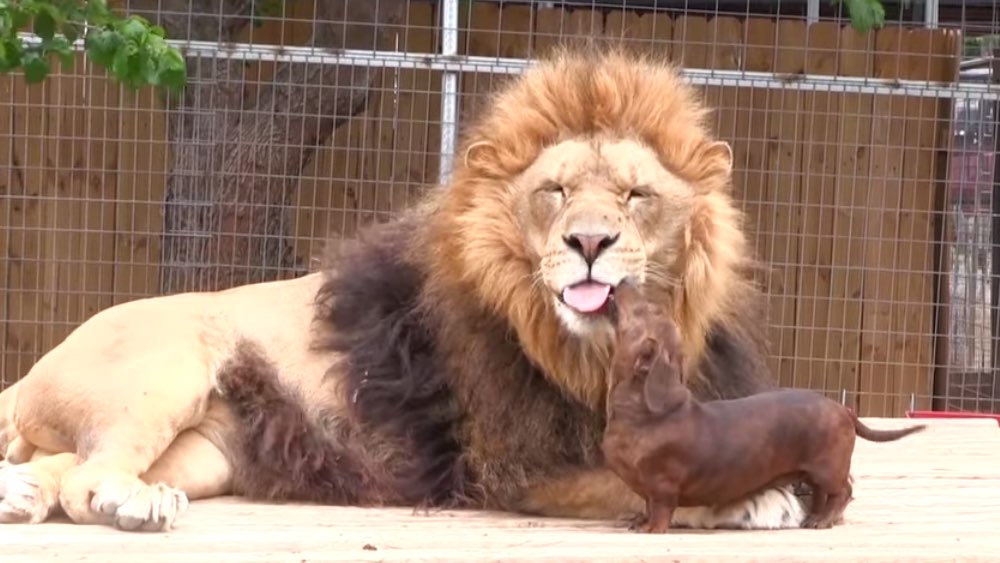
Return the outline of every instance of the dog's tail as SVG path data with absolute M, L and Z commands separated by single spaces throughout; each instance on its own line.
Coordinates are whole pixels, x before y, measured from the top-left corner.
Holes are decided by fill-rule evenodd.
M 913 425 L 905 428 L 894 430 L 878 430 L 870 428 L 860 421 L 853 409 L 847 409 L 853 420 L 856 434 L 864 439 L 875 442 L 885 442 L 898 440 L 911 434 L 924 430 L 927 426 L 923 424 Z

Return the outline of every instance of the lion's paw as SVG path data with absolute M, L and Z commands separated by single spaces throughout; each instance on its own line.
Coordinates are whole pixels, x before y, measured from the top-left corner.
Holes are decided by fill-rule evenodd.
M 15 465 L 0 461 L 0 524 L 19 523 L 40 523 L 46 520 L 57 505 L 58 493 L 58 484 L 49 478 L 37 476 L 32 470 L 32 464 Z
M 189 502 L 185 493 L 162 484 L 148 485 L 144 484 L 127 487 L 111 484 L 97 487 L 90 506 L 94 511 L 111 517 L 116 527 L 128 531 L 168 531 L 173 528 L 178 517 L 186 511 Z
M 701 507 L 678 508 L 674 513 L 673 526 L 696 529 L 773 529 L 800 528 L 807 515 L 807 511 L 802 500 L 795 495 L 792 487 L 780 487 L 767 490 L 747 500 L 724 507 L 711 508 Z

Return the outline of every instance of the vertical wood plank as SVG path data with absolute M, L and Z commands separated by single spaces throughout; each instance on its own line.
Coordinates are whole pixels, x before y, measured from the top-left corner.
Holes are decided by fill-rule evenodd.
M 29 86 L 25 84 L 22 77 L 14 77 L 13 100 L 12 166 L 13 181 L 10 187 L 10 224 L 8 266 L 8 326 L 3 356 L 7 377 L 23 378 L 42 350 L 42 333 L 40 324 L 44 275 L 42 268 L 41 233 L 45 225 L 47 208 L 42 204 L 45 181 L 45 140 L 48 129 L 47 97 L 52 84 L 47 82 Z
M 619 41 L 626 47 L 637 52 L 643 52 L 666 58 L 670 58 L 673 22 L 667 14 L 655 11 L 638 13 L 634 11 L 615 10 L 607 13 L 605 17 L 604 28 L 604 36 Z
M 719 70 L 740 70 L 743 57 L 743 27 L 738 19 L 731 17 L 717 17 L 709 21 L 706 30 L 712 47 L 705 53 L 704 60 L 708 68 Z M 724 86 L 708 86 L 703 89 L 706 101 L 713 109 L 715 120 L 715 130 L 717 135 L 731 144 L 736 158 L 737 123 L 743 110 L 739 106 L 740 87 L 733 85 Z
M 13 118 L 14 74 L 0 75 L 0 130 L 7 134 L 0 134 L 0 346 L 6 346 L 8 325 L 11 318 L 9 307 L 10 294 L 9 289 L 9 262 L 11 258 L 10 237 L 12 229 L 12 207 L 16 172 L 13 160 L 14 152 L 14 122 Z M 0 361 L 0 392 L 18 379 L 20 374 L 8 373 L 6 361 Z
M 158 95 L 149 88 L 134 92 L 125 91 L 121 86 L 108 85 L 119 92 L 118 131 L 118 204 L 115 211 L 114 302 L 118 303 L 159 294 L 159 282 L 160 253 L 163 228 L 163 202 L 165 197 L 169 148 L 166 113 Z
M 889 406 L 889 414 L 900 414 L 909 407 L 909 397 L 913 394 L 918 409 L 929 409 L 933 386 L 933 308 L 933 291 L 936 275 L 934 268 L 934 225 L 938 193 L 938 142 L 951 136 L 938 137 L 942 129 L 939 117 L 950 114 L 950 101 L 931 98 L 911 98 L 908 106 L 902 170 L 902 186 L 898 244 L 896 250 L 895 294 L 899 303 L 899 314 L 893 318 L 894 349 L 899 349 L 902 374 L 888 386 L 894 399 Z M 904 42 L 905 56 L 901 72 L 903 78 L 952 82 L 958 59 L 958 45 L 951 30 L 912 29 L 908 31 Z
M 859 383 L 859 414 L 863 416 L 886 416 L 892 412 L 890 391 L 902 376 L 901 355 L 895 346 L 892 330 L 899 310 L 894 282 L 896 250 L 899 234 L 901 183 L 908 99 L 895 95 L 878 95 L 874 100 L 872 122 L 872 152 L 868 196 L 866 201 L 865 252 L 863 291 L 863 330 L 861 352 L 861 373 Z M 902 47 L 905 43 L 906 30 L 896 27 L 886 27 L 876 32 L 874 68 L 876 78 L 900 78 Z
M 531 33 L 535 15 L 531 7 L 521 6 L 507 6 L 501 10 L 498 4 L 488 3 L 471 3 L 469 30 L 465 44 L 469 55 L 483 56 L 526 57 L 532 50 Z M 485 73 L 463 73 L 460 78 L 460 88 L 459 111 L 460 127 L 476 117 L 491 92 L 503 81 L 510 78 L 501 74 Z M 563 11 L 554 9 L 550 11 L 561 16 Z M 537 17 L 541 17 L 543 10 L 539 10 Z
M 803 227 L 800 202 L 801 176 L 801 142 L 803 126 L 802 111 L 803 93 L 796 90 L 782 90 L 773 94 L 769 101 L 768 110 L 772 115 L 767 132 L 769 181 L 768 187 L 771 221 L 769 260 L 771 265 L 771 274 L 768 286 L 771 299 L 771 332 L 778 365 L 777 374 L 782 385 L 793 385 L 795 377 L 795 358 L 798 252 L 798 235 Z M 805 64 L 806 29 L 803 21 L 779 21 L 777 27 L 777 45 L 774 68 L 775 72 L 795 74 L 803 72 Z
M 683 15 L 675 19 L 671 55 L 674 60 L 686 68 L 695 68 L 702 69 L 709 68 L 709 54 L 713 44 L 714 28 L 710 28 L 707 18 L 701 16 Z
M 78 310 L 69 312 L 73 318 L 69 330 L 114 303 L 114 288 L 116 236 L 116 209 L 118 200 L 119 118 L 119 88 L 106 76 L 102 76 L 90 65 L 85 65 L 81 54 L 77 67 L 82 73 L 74 77 L 74 86 L 83 105 L 75 110 L 83 115 L 81 127 L 84 137 L 74 145 L 74 166 L 83 161 L 82 173 L 75 168 L 72 175 L 73 191 L 82 202 L 83 210 L 81 233 L 76 239 L 77 249 L 74 259 L 82 260 L 80 280 L 61 278 L 59 291 L 69 293 L 78 290 L 81 281 L 85 291 Z
M 552 7 L 542 7 L 537 9 L 532 37 L 532 51 L 537 56 L 544 56 L 563 41 L 565 32 L 564 28 L 568 27 L 569 14 L 566 10 Z
M 803 124 L 801 201 L 802 227 L 799 238 L 797 303 L 795 317 L 796 335 L 793 386 L 828 391 L 836 391 L 826 387 L 828 366 L 827 334 L 830 330 L 829 314 L 833 232 L 835 209 L 834 194 L 837 169 L 838 123 L 840 119 L 840 95 L 824 92 L 804 92 L 803 97 Z M 840 26 L 834 22 L 819 22 L 808 27 L 805 72 L 811 74 L 836 75 Z
M 757 281 L 763 285 L 768 294 L 769 304 L 771 300 L 769 284 L 773 269 L 769 241 L 773 238 L 771 212 L 772 203 L 769 186 L 772 169 L 768 163 L 772 149 L 767 139 L 772 117 L 768 110 L 770 97 L 777 94 L 766 88 L 740 87 L 739 106 L 743 111 L 736 131 L 745 131 L 745 136 L 738 138 L 734 153 L 737 171 L 734 176 L 736 194 L 741 194 L 745 212 L 748 216 L 748 231 L 754 242 L 754 254 L 761 264 L 763 271 L 758 273 Z M 747 18 L 744 23 L 743 35 L 746 43 L 744 69 L 750 71 L 771 72 L 774 68 L 774 48 L 777 30 L 775 23 L 770 19 Z M 769 310 L 769 317 L 766 321 L 771 348 L 768 360 L 771 373 L 777 378 L 781 351 L 774 340 L 775 320 Z
M 862 293 L 865 252 L 864 232 L 870 169 L 873 95 L 845 93 L 837 95 L 840 99 L 839 139 L 836 156 L 837 167 L 834 194 L 831 259 L 830 299 L 826 345 L 828 363 L 823 388 L 849 391 L 854 402 L 859 388 L 860 367 L 859 363 L 862 332 Z M 838 70 L 841 76 L 868 77 L 873 75 L 872 51 L 874 44 L 874 33 L 862 34 L 847 24 L 841 28 Z

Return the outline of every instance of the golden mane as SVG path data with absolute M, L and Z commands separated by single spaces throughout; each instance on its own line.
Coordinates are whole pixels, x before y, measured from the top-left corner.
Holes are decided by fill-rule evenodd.
M 437 291 L 472 292 L 485 308 L 509 320 L 527 354 L 558 384 L 592 407 L 601 408 L 606 397 L 606 373 L 610 357 L 609 343 L 586 342 L 562 330 L 554 309 L 537 283 L 513 216 L 510 180 L 526 169 L 546 146 L 575 137 L 633 138 L 651 147 L 666 168 L 688 182 L 696 192 L 696 204 L 674 264 L 664 264 L 681 279 L 682 290 L 671 289 L 674 314 L 683 332 L 687 358 L 699 359 L 711 326 L 725 322 L 750 286 L 741 273 L 749 264 L 740 215 L 730 201 L 731 151 L 711 135 L 707 123 L 709 111 L 671 63 L 615 47 L 606 50 L 559 48 L 496 92 L 483 115 L 469 128 L 459 150 L 451 183 L 430 198 L 426 247 L 435 249 L 430 255 L 431 284 L 450 287 Z

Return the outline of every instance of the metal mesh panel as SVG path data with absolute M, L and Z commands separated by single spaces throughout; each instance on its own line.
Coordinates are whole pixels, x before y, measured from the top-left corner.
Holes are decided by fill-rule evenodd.
M 735 147 L 735 193 L 764 266 L 760 278 L 769 298 L 774 371 L 782 384 L 823 390 L 856 406 L 862 414 L 896 416 L 912 408 L 1000 412 L 1000 385 L 997 381 L 1000 203 L 996 198 L 996 100 L 992 36 L 999 28 L 997 1 L 886 2 L 886 27 L 864 34 L 851 27 L 841 5 L 826 1 L 544 2 L 337 0 L 294 2 L 127 0 L 117 7 L 160 23 L 188 55 L 190 83 L 183 98 L 123 89 L 80 55 L 74 70 L 58 72 L 42 85 L 26 87 L 19 76 L 0 76 L 0 289 L 0 381 L 9 385 L 80 322 L 112 304 L 163 293 L 224 288 L 240 283 L 295 276 L 310 269 L 328 234 L 351 237 L 366 223 L 392 217 L 447 175 L 458 132 L 496 86 L 560 40 L 600 36 L 671 56 L 716 109 L 716 131 Z

